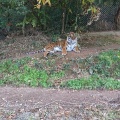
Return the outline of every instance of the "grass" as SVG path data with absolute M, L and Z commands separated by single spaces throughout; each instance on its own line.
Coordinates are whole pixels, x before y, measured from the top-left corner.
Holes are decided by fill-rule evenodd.
M 0 85 L 8 84 L 17 85 L 24 84 L 30 86 L 34 86 L 34 87 L 38 86 L 47 87 L 51 84 L 50 83 L 48 80 L 48 78 L 50 79 L 51 78 L 59 78 L 63 76 L 64 76 L 64 72 L 62 71 L 57 72 L 47 73 L 47 71 L 42 69 L 42 66 L 39 66 L 42 64 L 39 64 L 35 61 L 37 60 L 32 61 L 32 59 L 30 58 L 22 58 L 24 59 L 16 60 L 14 61 L 10 59 L 2 62 L 0 62 L 0 72 L 1 76 L 0 81 Z M 29 65 L 33 62 L 33 63 L 34 63 L 34 67 Z M 50 78 L 49 77 L 50 76 Z
M 111 77 L 120 78 L 120 51 L 107 51 L 109 52 L 104 52 L 100 54 L 100 55 L 90 59 L 88 59 L 90 67 L 89 68 L 89 73 L 92 74 L 98 74 L 105 77 Z
M 120 81 L 118 81 L 112 78 L 102 78 L 97 76 L 99 75 L 95 75 L 93 76 L 92 76 L 86 79 L 87 78 L 78 79 L 74 80 L 70 80 L 62 84 L 61 87 L 65 87 L 73 89 L 112 89 L 110 90 L 116 89 L 120 89 Z
M 73 59 L 66 62 L 62 62 L 58 67 L 57 63 L 58 59 L 47 59 L 49 60 L 42 59 L 40 60 L 36 59 L 32 59 L 28 57 L 26 57 L 21 59 L 15 60 L 10 59 L 3 61 L 0 62 L 0 85 L 10 84 L 12 85 L 16 85 L 18 86 L 23 84 L 29 86 L 35 86 L 33 87 L 39 86 L 46 87 L 50 87 L 54 86 L 54 82 L 58 81 L 62 79 L 66 79 L 67 77 L 67 80 L 62 81 L 60 85 L 62 87 L 74 89 L 120 89 L 120 50 L 116 50 L 112 51 L 104 52 L 101 53 L 97 56 L 91 56 L 85 59 Z M 73 76 L 74 79 L 70 80 L 70 76 Z M 85 73 L 87 73 L 87 77 L 86 75 Z M 80 76 L 82 73 L 82 77 Z

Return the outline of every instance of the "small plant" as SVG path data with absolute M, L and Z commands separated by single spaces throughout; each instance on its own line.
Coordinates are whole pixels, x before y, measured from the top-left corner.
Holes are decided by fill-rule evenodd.
M 23 69 L 23 74 L 20 74 L 18 78 L 19 79 L 21 83 L 32 86 L 39 86 L 40 85 L 44 87 L 47 87 L 47 82 L 48 76 L 46 72 L 44 71 L 36 70 L 35 68 L 31 68 L 27 66 L 26 65 Z
M 70 64 L 69 63 L 65 63 L 64 65 L 63 63 L 63 70 L 67 70 L 70 69 Z
M 1 62 L 0 65 L 0 73 L 5 72 L 9 73 L 9 71 L 10 73 L 13 66 L 12 64 L 12 60 L 8 59 L 10 60 L 4 61 L 6 62 Z
M 22 66 L 28 63 L 31 59 L 30 57 L 27 57 L 17 60 L 14 61 L 16 65 L 17 64 L 18 66 Z
M 63 87 L 67 87 L 73 89 L 120 89 L 120 81 L 116 80 L 112 78 L 107 78 L 103 79 L 100 77 L 96 75 L 95 76 L 91 76 L 91 77 L 86 79 L 86 78 L 71 80 L 68 81 L 64 83 L 63 82 L 61 86 Z
M 54 66 L 55 62 L 52 58 L 52 60 L 49 59 L 45 61 L 45 63 L 47 67 L 51 67 Z
M 54 72 L 54 73 L 50 75 L 50 78 L 54 79 L 59 78 L 61 78 L 65 76 L 65 72 L 63 71 L 57 71 L 59 72 Z
M 14 60 L 8 60 L 4 62 L 1 62 L 0 65 L 0 73 L 1 73 L 3 77 L 0 79 L 0 83 L 1 85 L 4 84 L 14 84 L 18 85 L 20 84 L 24 84 L 32 86 L 37 86 L 41 85 L 41 86 L 45 87 L 47 86 L 47 82 L 48 76 L 46 71 L 37 70 L 37 69 L 29 67 L 27 64 L 31 59 L 29 58 L 23 58 L 23 59 L 12 61 Z
M 43 64 L 38 62 L 39 61 L 35 61 L 34 63 L 34 67 L 39 70 L 43 70 L 44 66 Z
M 112 76 L 116 77 L 120 77 L 120 59 L 119 57 L 120 51 L 107 51 L 109 52 L 104 52 L 102 53 L 98 56 L 94 58 L 92 63 L 89 64 L 89 70 L 88 70 L 90 74 L 98 74 L 105 77 L 114 77 Z

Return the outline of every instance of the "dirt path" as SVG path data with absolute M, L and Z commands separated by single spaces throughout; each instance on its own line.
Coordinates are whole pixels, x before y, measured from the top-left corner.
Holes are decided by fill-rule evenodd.
M 48 108 L 52 105 L 58 104 L 62 106 L 63 105 L 70 109 L 75 107 L 76 106 L 83 105 L 83 104 L 88 106 L 89 105 L 98 105 L 96 104 L 107 105 L 107 107 L 109 103 L 116 105 L 120 105 L 120 91 L 103 91 L 91 90 L 93 91 L 87 90 L 82 90 L 78 91 L 70 90 L 66 90 L 48 89 L 38 88 L 18 87 L 20 88 L 12 87 L 0 87 L 0 112 L 1 120 L 5 120 L 9 118 L 12 120 L 13 118 L 19 120 L 27 120 L 29 115 L 31 115 L 38 118 L 38 110 L 39 112 L 39 113 L 48 107 Z M 35 120 L 45 120 L 40 118 L 38 119 Z M 58 109 L 62 109 L 63 111 L 63 107 Z M 10 111 L 12 111 L 11 113 L 10 115 Z
M 87 90 L 79 90 L 81 91 L 73 90 L 50 89 L 40 88 L 34 88 L 22 87 L 18 88 L 14 87 L 0 87 L 0 105 L 4 107 L 4 106 L 11 105 L 11 107 L 14 106 L 13 109 L 16 107 L 17 110 L 18 108 L 17 104 L 22 104 L 23 106 L 20 107 L 25 107 L 24 105 L 27 104 L 26 105 L 26 110 L 30 110 L 32 108 L 41 107 L 48 104 L 53 102 L 58 101 L 74 104 L 80 104 L 85 102 L 92 103 L 102 103 L 111 101 L 119 97 L 120 97 L 120 91 L 117 90 L 113 91 L 107 91 Z M 6 104 L 7 103 L 9 104 Z

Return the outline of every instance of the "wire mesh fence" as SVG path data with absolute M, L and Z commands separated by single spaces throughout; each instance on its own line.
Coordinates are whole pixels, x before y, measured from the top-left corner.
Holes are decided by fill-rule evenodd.
M 69 14 L 70 15 L 66 16 L 65 21 L 65 31 L 86 31 L 84 32 L 89 31 L 107 31 L 116 30 L 115 25 L 115 16 L 119 7 L 120 3 L 114 5 L 113 4 L 111 5 L 104 5 L 100 6 L 101 15 L 100 16 L 99 20 L 92 22 L 92 24 L 91 25 L 87 25 L 87 24 L 90 19 L 90 14 L 83 15 L 79 14 L 79 12 L 80 10 L 73 12 L 75 13 Z M 57 30 L 61 32 L 62 26 L 62 11 L 56 10 L 56 11 L 52 13 L 52 9 L 51 11 L 52 15 L 51 14 L 52 18 L 52 21 L 50 22 L 51 26 L 51 28 L 53 31 L 57 31 Z
M 44 5 L 43 9 L 37 10 L 39 9 L 31 9 L 31 8 L 26 6 L 26 4 L 24 5 L 18 6 L 19 9 L 15 10 L 16 8 L 16 6 L 10 8 L 10 10 L 6 7 L 5 11 L 3 8 L 4 8 L 6 4 L 5 2 L 2 8 L 3 9 L 0 16 L 0 34 L 2 30 L 3 29 L 7 30 L 10 32 L 16 31 L 20 31 L 23 33 L 24 31 L 29 33 L 31 27 L 32 28 L 36 28 L 38 30 L 42 30 L 43 32 L 50 33 L 55 33 L 59 34 L 62 33 L 64 27 L 64 32 L 75 31 L 79 32 L 84 31 L 84 32 L 89 31 L 105 31 L 116 30 L 116 28 L 115 17 L 119 7 L 120 10 L 120 2 L 120 0 L 119 3 L 117 3 L 109 5 L 108 4 L 100 6 L 99 5 L 101 14 L 99 18 L 97 21 L 93 21 L 92 24 L 88 25 L 88 21 L 89 22 L 91 17 L 91 13 L 90 12 L 87 14 L 83 14 L 83 9 L 80 3 L 79 6 L 76 2 L 76 1 L 73 0 L 67 4 L 69 5 L 64 8 L 64 6 L 61 7 L 58 3 L 57 7 L 56 5 L 54 5 L 50 7 L 45 7 Z M 119 20 L 118 18 L 120 25 L 120 11 L 119 12 L 119 16 L 118 14 Z M 65 14 L 63 20 L 63 13 Z M 20 11 L 22 10 L 23 12 Z M 119 29 L 120 31 L 120 26 Z
M 117 5 L 105 5 L 101 7 L 101 15 L 99 20 L 95 22 L 87 28 L 89 29 L 87 30 L 92 31 L 105 31 L 116 30 L 115 25 L 115 16 L 117 12 L 119 5 L 120 4 L 115 4 Z

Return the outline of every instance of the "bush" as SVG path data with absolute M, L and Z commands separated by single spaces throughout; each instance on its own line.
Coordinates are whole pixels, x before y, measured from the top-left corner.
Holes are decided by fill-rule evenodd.
M 8 31 L 12 30 L 16 30 L 14 29 L 16 26 L 16 24 L 23 20 L 24 17 L 29 11 L 25 5 L 26 0 L 1 0 L 0 3 L 0 9 L 1 7 L 0 12 L 0 27 L 4 29 L 7 29 Z

